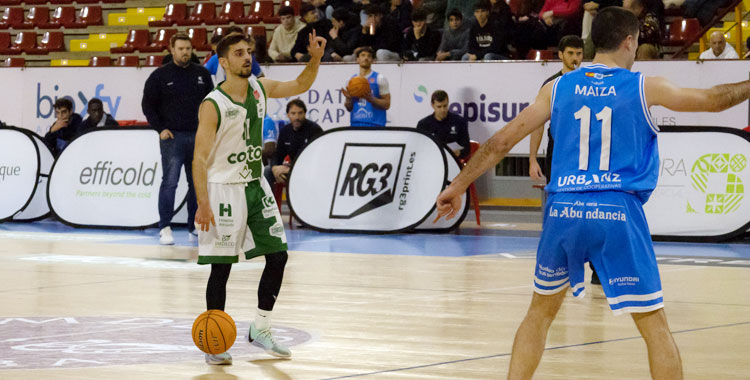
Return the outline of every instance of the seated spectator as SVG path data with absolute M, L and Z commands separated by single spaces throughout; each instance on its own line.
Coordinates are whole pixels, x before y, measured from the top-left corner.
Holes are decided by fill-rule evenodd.
M 303 4 L 307 3 L 311 5 L 315 8 L 315 12 L 317 13 L 318 19 L 319 20 L 327 19 L 326 10 L 327 7 L 326 0 L 302 0 Z
M 623 0 L 584 0 L 583 6 L 584 10 L 583 15 L 581 37 L 584 41 L 584 56 L 586 59 L 590 59 L 594 57 L 595 51 L 590 35 L 593 19 L 599 11 L 610 6 L 623 6 Z
M 411 20 L 412 6 L 410 1 L 398 0 L 390 0 L 390 2 L 386 18 L 387 22 L 391 22 L 395 24 L 399 32 L 403 33 L 412 25 Z
M 462 13 L 463 17 L 465 23 L 469 24 L 475 21 L 474 16 L 475 5 L 481 1 L 487 1 L 485 0 L 447 0 L 446 9 L 452 9 L 456 8 Z
M 725 35 L 720 31 L 714 31 L 710 37 L 710 48 L 700 54 L 699 59 L 705 60 L 712 59 L 738 59 L 739 57 L 733 47 L 726 43 Z
M 546 0 L 540 12 L 540 18 L 548 28 L 547 32 L 548 46 L 556 46 L 563 35 L 574 34 L 579 35 L 582 17 L 582 9 L 581 0 Z
M 44 137 L 45 144 L 47 145 L 54 156 L 58 156 L 65 148 L 69 142 L 82 133 L 82 117 L 78 114 L 73 112 L 73 102 L 68 98 L 60 98 L 55 101 L 54 106 L 56 120 Z
M 87 110 L 89 116 L 82 122 L 82 133 L 85 133 L 100 127 L 118 127 L 119 125 L 115 119 L 109 114 L 104 112 L 103 108 L 103 104 L 101 100 L 97 98 L 93 98 L 89 100 Z
M 476 4 L 474 13 L 475 21 L 470 30 L 469 37 L 468 51 L 461 59 L 465 61 L 488 60 L 497 60 L 508 59 L 509 53 L 507 46 L 509 35 L 504 31 L 498 30 L 496 23 L 489 19 L 490 3 L 483 0 Z
M 407 30 L 404 40 L 402 58 L 408 61 L 427 61 L 434 60 L 440 43 L 441 38 L 439 33 L 426 25 L 426 12 L 419 7 L 412 12 L 412 27 Z
M 544 4 L 544 0 L 531 0 L 521 2 L 514 19 L 516 27 L 516 31 L 514 39 L 514 43 L 517 53 L 520 58 L 525 58 L 530 49 L 535 49 L 542 50 L 548 48 L 547 37 L 547 27 L 539 17 L 539 13 Z
M 273 37 L 268 49 L 269 56 L 276 62 L 292 62 L 291 51 L 296 41 L 299 32 L 307 25 L 295 17 L 294 9 L 290 6 L 282 6 L 279 10 L 279 16 L 282 24 L 274 28 Z
M 276 149 L 276 145 L 278 140 L 279 130 L 278 126 L 270 116 L 266 114 L 263 121 L 262 140 L 263 143 L 262 156 L 263 165 L 268 166 L 273 158 Z
M 306 26 L 298 32 L 297 38 L 291 52 L 293 61 L 300 62 L 307 62 L 311 59 L 307 49 L 309 42 L 309 36 L 314 30 L 317 36 L 329 39 L 329 31 L 332 27 L 331 21 L 324 18 L 320 20 L 318 10 L 312 5 L 308 3 L 303 3 L 300 9 L 300 14 Z M 332 48 L 328 45 L 321 61 L 331 61 L 330 54 Z
M 513 21 L 513 17 L 510 6 L 506 2 L 505 0 L 490 0 L 490 18 L 496 25 L 498 29 L 512 36 L 515 26 Z
M 636 59 L 658 59 L 661 42 L 660 19 L 663 12 L 663 3 L 659 0 L 624 0 L 623 7 L 629 10 L 638 17 L 640 25 L 640 29 L 638 41 L 639 45 L 637 52 Z
M 338 8 L 332 12 L 331 21 L 333 26 L 329 32 L 329 40 L 331 51 L 331 59 L 334 61 L 354 61 L 353 52 L 361 27 L 357 19 L 345 8 Z
M 436 30 L 447 29 L 447 27 L 444 28 L 446 14 L 447 0 L 423 0 L 419 6 L 427 12 L 427 24 Z
M 270 166 L 272 175 L 266 172 L 266 177 L 271 186 L 276 182 L 283 183 L 287 182 L 291 164 L 284 164 L 285 158 L 288 155 L 291 163 L 294 163 L 299 154 L 309 141 L 323 133 L 322 128 L 316 123 L 306 119 L 305 115 L 307 110 L 304 103 L 298 98 L 290 101 L 287 105 L 286 109 L 290 123 L 284 126 L 280 129 L 278 141 L 274 155 L 274 158 Z
M 469 26 L 463 22 L 463 17 L 461 13 L 458 9 L 454 8 L 448 14 L 449 28 L 444 29 L 436 58 L 437 61 L 452 60 L 460 60 L 467 51 L 469 39 Z
M 379 6 L 371 4 L 366 7 L 365 11 L 367 15 L 366 25 L 362 27 L 357 39 L 356 47 L 362 47 L 369 46 L 373 48 L 375 52 L 375 58 L 380 61 L 399 61 L 402 42 L 402 35 L 393 23 L 383 21 L 383 11 Z
M 214 54 L 204 65 L 209 71 L 212 76 L 213 83 L 217 85 L 226 79 L 226 75 L 223 68 L 218 61 L 218 55 Z M 263 77 L 264 75 L 260 66 L 253 55 L 252 64 L 252 74 L 258 78 Z M 244 34 L 242 28 L 235 26 L 230 26 L 222 37 L 232 34 Z M 255 48 L 255 41 L 252 36 L 248 36 L 251 43 L 250 47 L 253 51 Z M 212 36 L 212 41 L 215 39 Z
M 425 132 L 429 134 L 437 141 L 448 146 L 458 158 L 463 159 L 467 158 L 470 152 L 470 140 L 468 130 L 468 123 L 466 119 L 459 115 L 448 111 L 449 105 L 449 101 L 448 94 L 442 90 L 436 90 L 431 97 L 431 103 L 434 113 L 420 120 L 417 125 L 417 129 Z

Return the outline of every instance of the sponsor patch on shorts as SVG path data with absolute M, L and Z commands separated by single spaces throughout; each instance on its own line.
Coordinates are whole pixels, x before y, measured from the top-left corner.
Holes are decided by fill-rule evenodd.
M 269 232 L 271 236 L 277 237 L 280 238 L 284 237 L 284 228 L 282 224 L 278 222 L 277 222 L 269 228 Z
M 263 218 L 268 218 L 275 217 L 277 211 L 276 208 L 265 208 L 267 209 L 263 209 L 262 214 L 263 212 Z

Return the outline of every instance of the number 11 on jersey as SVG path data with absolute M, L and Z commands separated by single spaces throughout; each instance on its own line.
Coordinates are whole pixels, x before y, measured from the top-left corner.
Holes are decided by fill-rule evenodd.
M 579 170 L 588 170 L 590 133 L 591 115 L 591 109 L 585 105 L 574 114 L 576 120 L 580 120 L 579 158 Z M 599 170 L 604 171 L 608 171 L 609 167 L 611 143 L 611 131 L 612 109 L 608 107 L 604 107 L 601 112 L 595 115 L 598 121 L 602 121 L 601 134 L 601 149 Z

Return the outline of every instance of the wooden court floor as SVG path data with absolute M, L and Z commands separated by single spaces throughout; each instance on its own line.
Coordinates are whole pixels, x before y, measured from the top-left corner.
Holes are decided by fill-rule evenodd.
M 292 360 L 276 360 L 245 342 L 246 330 L 255 310 L 257 282 L 263 267 L 262 259 L 236 265 L 230 278 L 226 310 L 240 325 L 232 366 L 208 366 L 190 340 L 190 323 L 205 308 L 204 291 L 209 268 L 196 265 L 196 248 L 104 243 L 96 239 L 38 238 L 32 234 L 0 238 L 0 367 L 0 379 L 190 379 L 194 380 L 329 379 L 504 379 L 507 375 L 512 339 L 530 301 L 534 260 L 527 258 L 509 258 L 500 254 L 465 257 L 436 257 L 291 251 L 283 287 L 273 315 L 277 336 L 292 345 Z M 682 356 L 686 379 L 750 379 L 750 268 L 671 264 L 660 266 L 669 321 Z M 600 289 L 588 287 L 584 300 L 567 299 L 549 333 L 547 348 L 535 379 L 649 379 L 645 346 L 629 316 L 612 316 Z

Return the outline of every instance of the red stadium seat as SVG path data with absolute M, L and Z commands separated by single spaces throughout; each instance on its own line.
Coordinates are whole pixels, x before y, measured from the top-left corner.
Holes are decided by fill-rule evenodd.
M 262 22 L 266 17 L 270 18 L 274 18 L 274 5 L 273 0 L 259 0 L 252 3 L 250 7 L 250 10 L 246 18 L 246 22 L 252 24 L 257 24 Z
M 20 7 L 9 7 L 5 8 L 4 12 L 0 21 L 0 29 L 16 28 L 24 22 L 24 9 Z
M 0 0 L 0 6 L 16 6 L 21 5 L 22 1 L 20 0 Z
M 187 5 L 183 3 L 169 3 L 165 8 L 165 12 L 161 20 L 155 21 L 151 21 L 148 23 L 149 27 L 167 27 L 176 24 L 180 21 L 184 21 L 187 16 Z
M 669 29 L 669 38 L 667 42 L 669 46 L 678 46 L 683 45 L 691 41 L 700 36 L 701 28 L 699 21 L 695 18 L 684 19 L 678 18 L 671 23 Z
M 101 2 L 106 4 L 111 3 L 124 3 L 127 1 L 125 0 L 101 0 Z
M 55 5 L 63 5 L 72 4 L 74 0 L 50 0 L 49 3 Z M 99 1 L 98 0 L 94 1 L 95 0 L 78 0 L 76 4 L 94 3 L 98 3 Z
M 230 22 L 234 22 L 238 23 L 244 19 L 244 3 L 239 1 L 230 1 L 223 3 L 221 9 L 214 20 L 210 22 L 206 24 L 217 25 L 229 24 Z
M 46 4 L 47 2 L 47 0 L 25 0 L 22 2 L 26 5 L 37 5 Z
M 53 13 L 50 23 L 43 28 L 49 29 L 54 28 L 59 28 L 63 26 L 68 27 L 75 22 L 76 12 L 75 8 L 72 6 L 61 6 L 57 7 Z
M 137 50 L 140 51 L 144 47 L 148 46 L 151 42 L 151 37 L 150 33 L 148 29 L 137 29 L 135 30 L 130 30 L 126 39 L 126 40 L 122 46 L 110 48 L 110 52 L 115 54 L 132 53 Z
M 18 29 L 34 29 L 34 27 L 42 27 L 49 24 L 49 8 L 45 6 L 37 6 L 30 8 L 25 20 L 20 26 L 16 27 Z
M 128 67 L 138 67 L 139 65 L 139 57 L 137 56 L 121 56 L 115 61 L 115 66 Z
M 531 49 L 528 53 L 526 57 L 527 60 L 546 61 L 555 59 L 555 53 L 549 50 L 537 50 Z
M 103 25 L 102 9 L 101 6 L 85 6 L 79 11 L 78 17 L 76 21 L 69 26 L 72 28 L 85 28 L 89 26 L 96 25 Z
M 158 55 L 151 55 L 146 58 L 145 66 L 148 67 L 158 67 L 162 65 L 163 60 L 164 56 Z
M 191 42 L 194 50 L 201 51 L 210 51 L 212 50 L 211 46 L 208 42 L 207 37 L 207 32 L 205 28 L 190 28 L 186 31 L 191 40 Z
M 10 33 L 4 32 L 0 32 L 0 49 L 6 49 L 10 48 L 11 40 Z
M 186 20 L 178 21 L 177 25 L 181 26 L 185 26 L 206 24 L 214 20 L 216 15 L 216 8 L 214 3 L 208 2 L 200 2 L 195 5 L 192 9 L 190 16 Z
M 38 47 L 45 49 L 49 52 L 60 52 L 65 51 L 64 36 L 64 32 L 54 31 L 48 31 L 43 34 Z
M 212 36 L 216 36 L 216 35 L 220 36 L 224 36 L 226 32 L 226 28 L 224 27 L 216 27 L 213 32 Z
M 153 41 L 150 45 L 142 47 L 138 50 L 141 52 L 148 52 L 159 53 L 165 50 L 169 50 L 170 44 L 170 39 L 176 32 L 177 34 L 177 29 L 159 29 L 155 34 Z
M 25 58 L 11 57 L 5 59 L 2 66 L 7 67 L 25 67 Z
M 23 52 L 29 53 L 36 48 L 37 38 L 36 32 L 27 31 L 19 32 L 9 48 L 0 50 L 0 55 L 15 55 L 20 54 Z
M 281 2 L 281 6 L 291 6 L 294 10 L 295 11 L 295 15 L 299 15 L 302 1 L 300 0 L 285 0 Z M 278 23 L 278 22 L 279 21 L 275 22 Z
M 245 29 L 245 34 L 248 36 L 253 36 L 256 40 L 261 39 L 265 39 L 266 37 L 266 29 L 265 27 L 261 25 L 262 26 L 247 26 Z
M 91 58 L 91 59 L 88 66 L 93 67 L 107 67 L 112 66 L 112 58 L 108 56 L 95 56 Z

